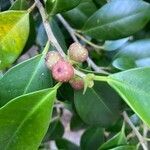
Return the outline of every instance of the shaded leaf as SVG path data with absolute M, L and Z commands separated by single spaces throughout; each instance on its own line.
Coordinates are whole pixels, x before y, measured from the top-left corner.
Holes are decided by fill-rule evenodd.
M 27 10 L 28 9 L 28 5 L 26 0 L 16 0 L 10 8 L 10 10 Z
M 57 139 L 62 137 L 64 133 L 64 128 L 60 120 L 56 119 L 58 120 L 56 120 L 52 122 L 51 123 L 48 130 L 46 135 L 44 139 L 44 142 Z
M 65 18 L 69 23 L 72 27 L 77 28 L 79 29 L 83 27 L 84 24 L 88 19 L 97 9 L 95 5 L 92 1 L 93 0 L 82 0 L 82 2 L 75 8 L 71 10 L 64 13 L 63 14 L 63 15 Z
M 81 150 L 96 150 L 100 147 L 98 146 L 101 145 L 104 141 L 104 132 L 103 134 L 104 130 L 102 128 L 98 127 L 92 127 L 88 129 L 83 133 L 83 134 L 81 138 L 80 147 L 81 145 Z
M 56 140 L 56 144 L 58 148 L 58 149 L 69 150 L 79 150 L 79 147 L 73 143 L 65 139 L 58 139 Z
M 68 0 L 70 1 L 66 0 L 54 0 L 56 1 L 52 0 L 46 0 L 46 7 L 47 11 L 51 14 L 49 15 L 54 15 L 58 13 L 66 11 L 72 9 L 77 6 L 80 2 L 82 0 Z

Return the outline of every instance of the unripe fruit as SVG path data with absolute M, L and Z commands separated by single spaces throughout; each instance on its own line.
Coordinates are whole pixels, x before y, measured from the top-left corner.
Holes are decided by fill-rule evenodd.
M 87 60 L 88 56 L 88 50 L 85 48 L 80 44 L 76 42 L 72 44 L 71 44 L 68 51 L 68 54 L 70 58 L 71 59 L 77 62 L 85 62 L 83 61 Z
M 55 64 L 60 60 L 62 59 L 61 55 L 56 51 L 51 51 L 47 53 L 46 58 L 45 57 L 47 67 L 51 70 L 54 64 Z
M 72 79 L 69 81 L 69 82 L 73 89 L 74 88 L 76 90 L 80 90 L 84 88 L 84 83 L 83 79 L 80 78 L 80 77 L 76 77 Z
M 53 65 L 52 70 L 52 75 L 54 79 L 60 82 L 67 82 L 74 77 L 74 69 L 70 63 L 64 60 L 60 60 L 55 64 Z

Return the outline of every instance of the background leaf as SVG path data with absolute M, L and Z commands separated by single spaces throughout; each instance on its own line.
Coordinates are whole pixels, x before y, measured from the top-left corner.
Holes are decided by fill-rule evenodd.
M 64 13 L 63 14 L 63 15 L 67 21 L 68 21 L 71 26 L 78 29 L 82 28 L 84 24 L 88 19 L 97 9 L 96 5 L 94 4 L 92 0 L 81 0 L 81 2 L 78 6 L 71 10 Z
M 28 38 L 29 32 L 29 15 L 27 11 L 6 11 L 1 13 L 0 14 L 0 70 L 5 68 L 9 66 L 13 63 L 22 51 Z
M 16 0 L 10 8 L 10 10 L 27 10 L 28 8 L 28 4 L 26 0 Z
M 96 84 L 96 82 L 94 88 L 88 88 L 85 94 L 83 94 L 83 91 L 75 91 L 74 99 L 75 107 L 77 111 L 77 112 L 83 121 L 88 124 L 93 125 L 105 126 L 109 126 L 116 120 L 118 116 L 119 110 L 120 105 L 118 95 L 114 93 L 112 89 L 105 84 L 99 84 L 101 83 Z M 110 95 L 107 95 L 108 91 L 110 92 Z M 110 102 L 111 100 L 111 104 Z
M 101 8 L 91 16 L 85 24 L 83 28 L 83 33 L 87 34 L 94 38 L 106 40 L 116 39 L 125 37 L 129 36 L 142 29 L 146 23 L 147 23 L 150 18 L 149 14 L 150 10 L 150 5 L 147 3 L 143 1 L 135 0 L 112 0 Z
M 107 150 L 113 148 L 117 146 L 119 146 L 127 144 L 127 140 L 125 134 L 125 127 L 124 124 L 120 132 L 107 141 L 102 145 L 100 147 L 98 150 Z
M 33 150 L 38 149 L 39 146 L 48 128 L 52 112 L 52 110 L 54 102 L 56 95 L 56 90 L 54 89 L 47 89 L 45 90 L 44 90 L 32 93 L 22 96 L 18 97 L 14 99 L 4 106 L 4 107 L 0 108 L 0 138 L 0 146 L 2 149 L 13 150 L 20 149 L 29 150 Z
M 68 3 L 68 0 L 54 0 L 56 1 L 50 0 L 46 0 L 46 8 L 48 12 L 52 15 L 54 15 L 58 13 L 66 11 L 72 9 L 77 6 L 80 2 L 80 0 L 70 0 Z
M 102 128 L 98 127 L 92 127 L 88 129 L 83 133 L 83 134 L 81 138 L 80 147 L 81 145 L 81 150 L 92 150 L 90 149 L 94 150 L 96 150 L 100 147 L 98 146 L 101 145 L 104 141 L 104 133 L 103 135 L 104 130 Z

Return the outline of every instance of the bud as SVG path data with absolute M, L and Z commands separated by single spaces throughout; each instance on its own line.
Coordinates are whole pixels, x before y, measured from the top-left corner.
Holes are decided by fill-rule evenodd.
M 85 62 L 83 61 L 87 60 L 88 56 L 88 50 L 85 48 L 79 43 L 75 42 L 76 43 L 71 44 L 68 51 L 68 54 L 70 58 L 71 59 L 77 62 Z
M 69 82 L 73 89 L 74 88 L 76 90 L 80 90 L 84 88 L 84 83 L 83 79 L 80 78 L 80 77 L 76 77 L 72 79 L 69 81 Z

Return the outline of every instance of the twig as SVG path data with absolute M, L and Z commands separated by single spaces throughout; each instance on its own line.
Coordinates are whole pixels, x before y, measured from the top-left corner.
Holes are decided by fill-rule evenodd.
M 65 19 L 59 14 L 57 16 L 61 22 L 70 34 L 72 38 L 74 41 L 79 43 L 78 39 L 77 39 L 75 30 L 71 27 Z M 88 57 L 87 61 L 88 65 L 94 69 L 94 71 L 96 71 L 97 73 L 108 74 L 106 75 L 110 74 L 102 69 L 100 68 L 102 67 L 97 66 L 93 61 L 93 60 Z M 100 46 L 94 45 L 95 46 L 98 48 L 102 48 Z
M 71 27 L 70 26 L 63 17 L 59 14 L 57 16 L 61 22 L 65 27 L 71 36 L 72 38 L 75 42 L 79 42 L 77 38 L 74 33 L 75 33 L 74 29 Z
M 36 1 L 35 4 L 34 2 L 32 6 L 31 4 L 31 6 L 28 10 L 29 14 L 35 7 L 36 5 Z
M 40 13 L 42 18 L 44 27 L 48 37 L 49 42 L 54 46 L 55 46 L 55 47 L 59 53 L 60 53 L 63 58 L 66 58 L 66 55 L 61 47 L 58 42 L 53 33 L 49 23 L 48 21 L 48 17 L 46 16 L 48 16 L 42 4 L 39 0 L 35 0 L 36 5 L 39 10 Z M 83 73 L 75 69 L 74 70 L 75 74 L 83 78 L 87 76 Z
M 76 32 L 75 31 L 75 35 L 79 38 L 85 42 L 89 45 L 95 48 L 96 49 L 103 49 L 103 46 L 100 46 L 93 43 L 88 40 L 83 36 L 80 34 Z
M 39 10 L 40 13 L 42 18 L 44 27 L 48 37 L 49 42 L 56 47 L 57 51 L 64 57 L 66 57 L 66 56 L 61 47 L 57 41 L 57 40 L 54 35 L 48 21 L 48 16 L 42 4 L 39 0 L 35 0 L 36 5 Z
M 129 125 L 132 129 L 138 139 L 140 143 L 143 148 L 143 150 L 148 150 L 148 149 L 145 144 L 144 138 L 142 136 L 139 132 L 131 121 L 126 112 L 124 110 L 123 115 L 124 119 Z
M 143 122 L 143 137 L 144 139 L 147 138 L 148 128 Z M 145 143 L 147 147 L 148 145 L 147 140 L 145 140 Z

